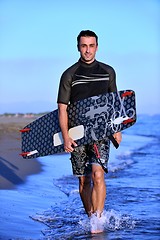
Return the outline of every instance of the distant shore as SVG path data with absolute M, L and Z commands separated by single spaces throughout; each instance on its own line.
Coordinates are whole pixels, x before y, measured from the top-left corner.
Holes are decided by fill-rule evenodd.
M 11 189 L 16 188 L 16 185 L 25 183 L 27 176 L 32 174 L 36 174 L 42 171 L 42 167 L 40 163 L 35 159 L 27 160 L 23 159 L 19 154 L 21 153 L 21 138 L 19 130 L 23 128 L 23 127 L 37 118 L 37 115 L 33 115 L 29 114 L 25 115 L 17 115 L 15 114 L 11 115 L 7 114 L 9 115 L 0 115 L 0 189 Z

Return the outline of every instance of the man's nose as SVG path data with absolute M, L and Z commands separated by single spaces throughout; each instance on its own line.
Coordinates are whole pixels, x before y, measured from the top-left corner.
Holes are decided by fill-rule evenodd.
M 90 49 L 88 45 L 86 48 L 86 52 L 87 52 L 91 51 L 88 49 Z

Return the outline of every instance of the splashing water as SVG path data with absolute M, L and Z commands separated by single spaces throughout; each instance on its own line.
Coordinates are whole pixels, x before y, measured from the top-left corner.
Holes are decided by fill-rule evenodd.
M 90 231 L 93 224 L 97 225 L 97 219 L 95 218 L 91 220 L 85 213 L 82 204 L 77 187 L 77 183 L 73 176 L 69 176 L 56 180 L 58 181 L 53 181 L 54 186 L 56 186 L 67 198 L 61 202 L 57 203 L 49 209 L 39 214 L 30 217 L 34 220 L 38 221 L 46 225 L 48 229 L 44 229 L 42 232 L 44 236 L 44 239 L 76 239 L 76 238 L 81 239 L 90 239 L 91 234 Z M 136 222 L 132 217 L 127 214 L 125 215 L 112 209 L 110 210 L 104 211 L 101 217 L 101 221 L 105 232 L 112 231 L 118 231 L 124 229 L 134 229 Z M 85 235 L 85 238 L 81 237 Z
M 96 219 L 95 217 L 94 219 L 94 223 L 83 213 L 81 209 L 79 209 L 79 215 L 78 213 L 73 211 L 71 205 L 70 208 L 69 209 L 66 205 L 66 209 L 60 212 L 60 209 L 57 207 L 51 207 L 53 208 L 46 211 L 41 214 L 35 214 L 37 215 L 31 217 L 32 219 L 40 222 L 44 224 L 49 228 L 44 230 L 43 229 L 43 233 L 46 238 L 44 239 L 49 239 L 48 237 L 52 237 L 51 239 L 70 239 L 76 236 L 80 236 L 84 234 L 86 235 L 90 235 L 90 231 L 92 223 L 93 224 L 97 224 Z M 135 228 L 136 222 L 131 216 L 127 215 L 122 215 L 118 212 L 112 209 L 111 210 L 105 211 L 103 213 L 101 220 L 103 223 L 104 231 L 115 231 L 123 229 L 131 229 Z
M 133 229 L 135 227 L 136 223 L 136 221 L 130 216 L 126 214 L 125 216 L 123 213 L 123 215 L 119 213 L 119 212 L 112 209 L 111 210 L 105 211 L 103 213 L 101 217 L 101 221 L 103 225 L 105 230 L 116 231 L 114 230 L 127 229 Z M 78 223 L 85 229 L 86 225 L 88 227 L 85 220 L 82 220 Z M 96 215 L 93 220 L 93 222 L 89 222 L 89 219 L 88 221 L 88 225 L 95 224 L 97 220 Z

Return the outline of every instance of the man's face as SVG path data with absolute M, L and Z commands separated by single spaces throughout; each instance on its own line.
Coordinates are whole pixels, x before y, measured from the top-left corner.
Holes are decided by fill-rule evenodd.
M 96 52 L 98 48 L 96 41 L 96 38 L 94 37 L 81 37 L 80 40 L 78 48 L 79 51 L 81 56 L 81 60 L 88 64 L 92 63 L 95 59 Z

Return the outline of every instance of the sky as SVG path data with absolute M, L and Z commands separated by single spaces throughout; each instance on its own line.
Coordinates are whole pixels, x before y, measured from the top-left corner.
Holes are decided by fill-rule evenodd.
M 81 30 L 89 29 L 95 31 L 99 38 L 99 46 L 96 58 L 99 61 L 104 62 L 112 66 L 116 72 L 118 90 L 133 89 L 136 93 L 137 114 L 160 114 L 160 68 L 159 64 L 160 56 L 160 34 L 159 30 L 160 22 L 160 0 L 101 0 L 97 1 L 85 0 L 78 1 L 72 0 L 0 0 L 0 114 L 9 113 L 35 113 L 51 111 L 57 108 L 57 95 L 60 78 L 63 72 L 67 68 L 76 62 L 79 58 L 79 53 L 76 46 L 77 44 L 76 40 L 77 36 Z

